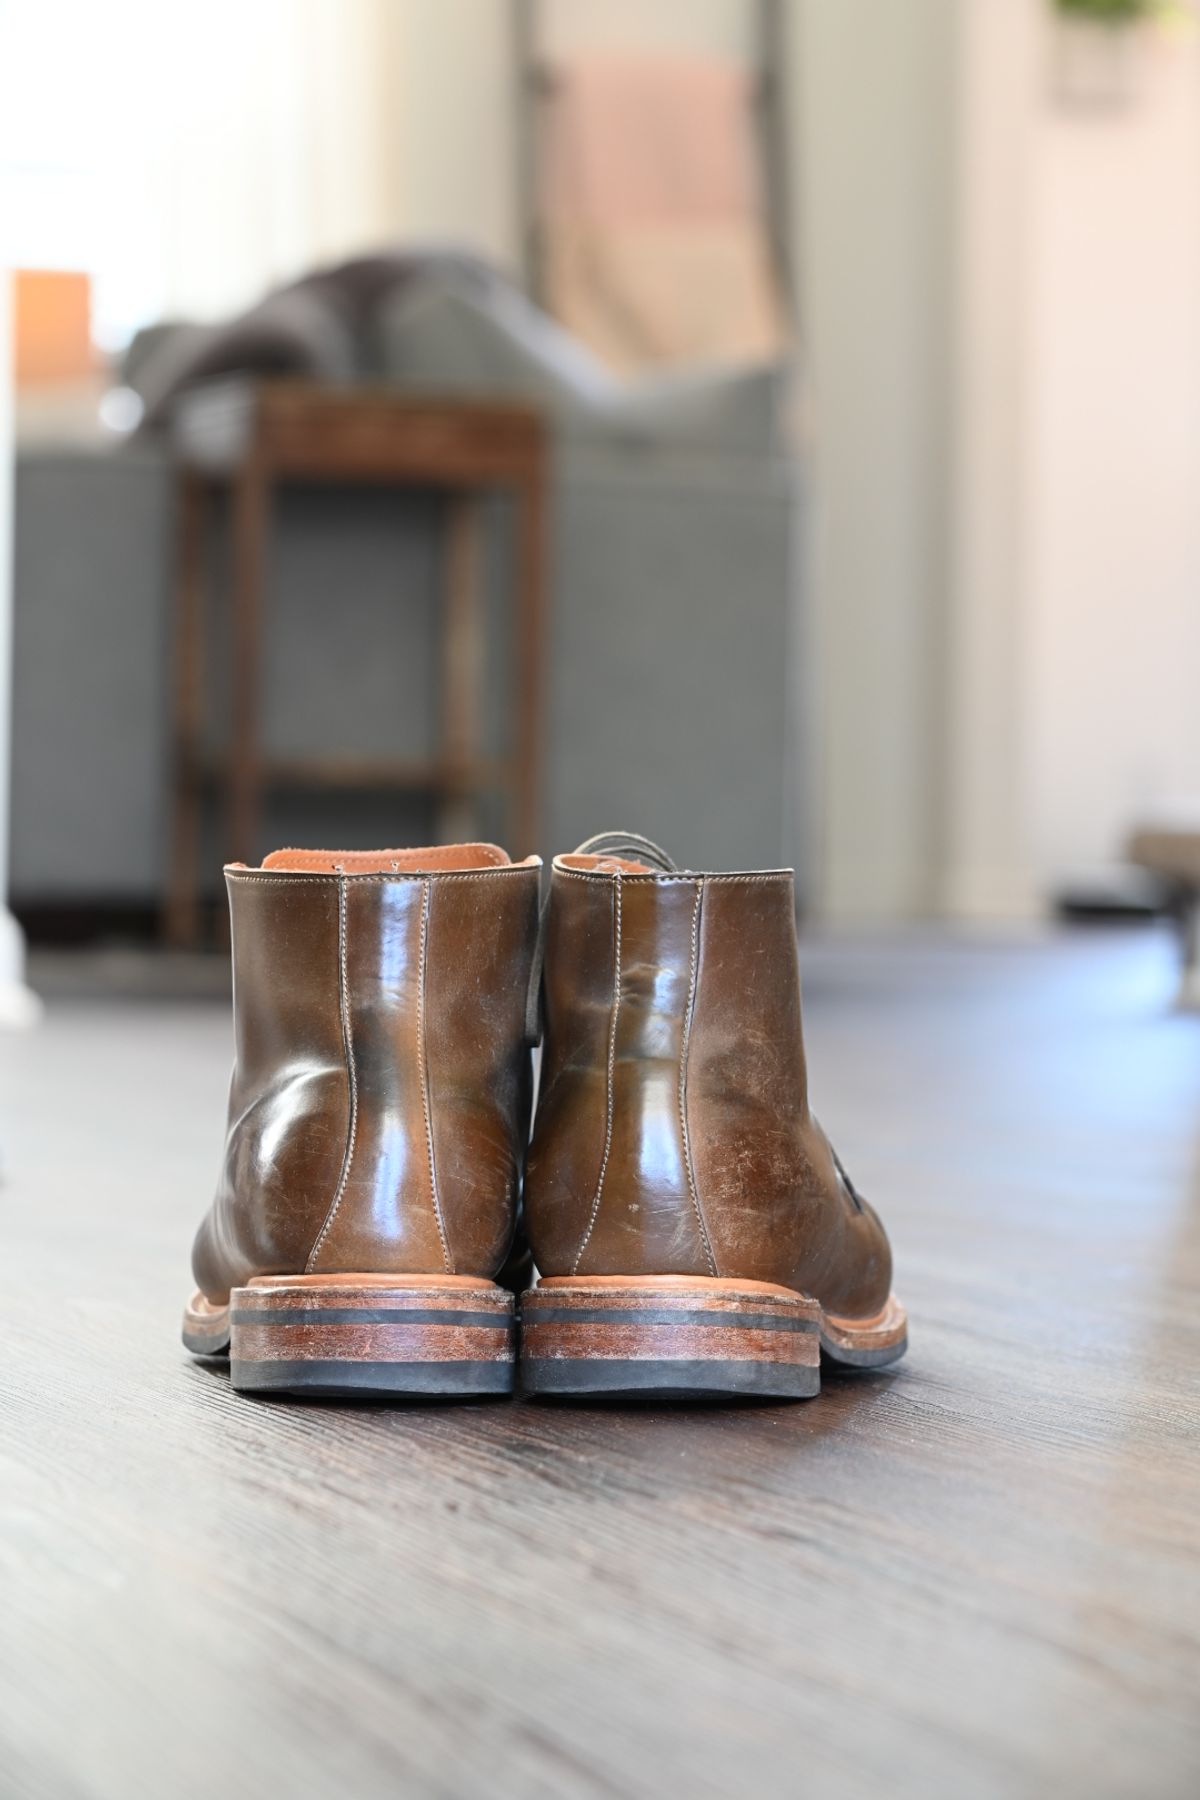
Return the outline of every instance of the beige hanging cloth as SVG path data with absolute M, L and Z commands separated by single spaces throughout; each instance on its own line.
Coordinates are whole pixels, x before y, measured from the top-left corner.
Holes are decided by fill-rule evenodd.
M 551 312 L 617 370 L 630 371 L 703 360 L 758 361 L 778 353 L 786 338 L 785 315 L 772 270 L 753 127 L 751 77 L 736 64 L 710 58 L 596 56 L 558 66 L 549 98 L 542 185 L 545 299 Z

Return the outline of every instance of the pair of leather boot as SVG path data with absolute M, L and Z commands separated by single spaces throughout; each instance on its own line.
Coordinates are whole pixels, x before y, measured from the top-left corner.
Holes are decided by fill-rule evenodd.
M 518 1378 L 530 1393 L 811 1396 L 819 1391 L 821 1357 L 873 1368 L 904 1353 L 906 1315 L 891 1291 L 891 1255 L 882 1224 L 851 1183 L 808 1107 L 791 872 L 682 873 L 648 840 L 615 833 L 554 860 L 546 912 L 539 914 L 540 864 L 483 844 L 372 853 L 280 850 L 257 868 L 229 867 L 236 1051 L 224 1160 L 216 1197 L 196 1239 L 183 1342 L 196 1355 L 229 1354 L 232 1385 L 244 1393 L 416 1397 L 509 1393 Z M 532 1139 L 533 1050 L 543 1044 Z

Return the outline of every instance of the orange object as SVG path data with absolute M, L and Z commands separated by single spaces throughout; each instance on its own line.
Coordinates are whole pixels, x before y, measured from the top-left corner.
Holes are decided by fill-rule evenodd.
M 91 338 L 91 278 L 85 273 L 72 271 L 16 270 L 14 279 L 15 377 L 18 388 L 86 380 L 95 370 L 96 360 Z

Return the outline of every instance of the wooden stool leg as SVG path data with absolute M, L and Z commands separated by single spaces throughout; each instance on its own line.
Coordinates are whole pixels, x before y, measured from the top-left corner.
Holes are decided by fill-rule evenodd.
M 467 841 L 479 832 L 478 804 L 474 793 L 479 743 L 479 725 L 483 703 L 483 638 L 480 614 L 480 521 L 478 496 L 466 491 L 450 495 L 447 504 L 446 577 L 443 603 L 441 740 L 439 757 L 440 793 L 438 833 L 443 842 Z
M 259 455 L 252 454 L 236 480 L 234 494 L 234 529 L 232 743 L 229 776 L 229 859 L 250 862 L 255 854 L 260 815 L 262 779 L 260 715 L 261 699 L 262 626 L 270 486 L 268 474 Z
M 200 764 L 204 719 L 205 615 L 204 538 L 207 520 L 207 489 L 202 477 L 186 471 L 179 479 L 176 565 L 173 712 L 172 726 L 171 861 L 167 874 L 163 932 L 167 942 L 176 947 L 194 948 L 198 935 L 198 844 L 200 824 Z
M 539 458 L 528 480 L 519 491 L 514 649 L 516 714 L 514 740 L 515 772 L 510 851 L 519 858 L 538 850 L 542 778 L 546 605 L 546 512 L 544 462 Z

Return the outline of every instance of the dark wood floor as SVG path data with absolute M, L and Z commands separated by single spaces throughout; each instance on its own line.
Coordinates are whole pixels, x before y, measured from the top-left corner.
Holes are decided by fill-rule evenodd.
M 216 1164 L 228 1054 L 228 1022 L 216 1005 L 55 1000 L 39 1034 L 0 1040 L 0 1137 L 8 1170 L 0 1207 L 0 1795 L 74 1797 L 697 1795 L 1160 1797 L 1200 1794 L 1200 1018 L 1171 1016 L 1168 947 L 1141 933 L 1012 947 L 823 945 L 808 951 L 806 999 L 816 1104 L 858 1182 L 887 1212 L 913 1344 L 899 1373 L 829 1380 L 818 1401 L 750 1410 L 613 1411 L 496 1404 L 413 1410 L 245 1402 L 177 1346 L 188 1246 Z

